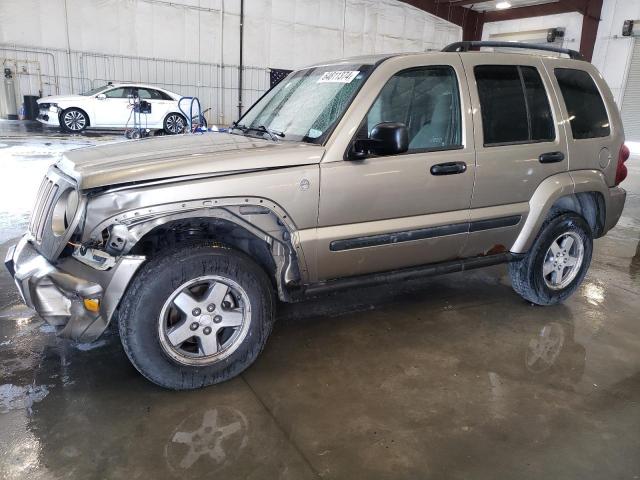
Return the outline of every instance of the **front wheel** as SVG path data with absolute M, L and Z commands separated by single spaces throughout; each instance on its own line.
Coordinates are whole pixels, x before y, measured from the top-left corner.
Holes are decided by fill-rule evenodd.
M 593 245 L 591 229 L 582 217 L 572 212 L 554 214 L 545 221 L 535 242 L 523 259 L 508 264 L 514 290 L 528 301 L 540 305 L 550 305 L 562 302 L 578 288 L 585 276 L 591 261 Z
M 62 130 L 69 133 L 79 133 L 85 130 L 89 123 L 87 115 L 81 110 L 77 108 L 69 108 L 62 112 L 59 119 Z
M 119 318 L 120 335 L 126 353 L 133 364 L 146 378 L 163 387 L 177 390 L 194 389 L 218 383 L 235 377 L 253 363 L 265 344 L 270 333 L 274 319 L 274 299 L 271 284 L 263 270 L 243 253 L 225 247 L 202 245 L 168 252 L 149 261 L 135 278 L 123 300 Z
M 173 134 L 180 134 L 185 132 L 187 126 L 185 118 L 181 115 L 177 113 L 171 113 L 165 117 L 163 128 L 165 133 L 172 135 Z

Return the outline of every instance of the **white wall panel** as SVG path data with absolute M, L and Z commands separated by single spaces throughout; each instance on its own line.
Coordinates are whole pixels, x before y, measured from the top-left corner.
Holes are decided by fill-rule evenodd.
M 239 32 L 240 0 L 0 0 L 0 57 L 27 61 L 42 72 L 41 80 L 34 75 L 23 75 L 19 80 L 21 94 L 36 94 L 40 88 L 45 95 L 85 90 L 107 81 L 140 81 L 159 85 L 182 94 L 201 96 L 205 107 L 214 107 L 215 114 L 209 117 L 212 121 L 228 123 L 237 117 L 238 96 Z M 245 0 L 243 96 L 245 109 L 268 87 L 268 68 L 293 69 L 326 60 L 364 54 L 415 51 L 437 48 L 461 39 L 461 28 L 398 0 Z
M 593 58 L 594 65 L 600 70 L 610 87 L 619 106 L 622 102 L 627 73 L 629 69 L 634 42 L 633 38 L 621 36 L 624 19 L 640 20 L 640 0 L 603 0 L 602 19 L 599 26 Z
M 402 51 L 423 51 L 428 48 L 437 48 L 461 39 L 461 28 L 409 5 L 395 0 L 324 0 L 320 2 L 313 0 L 255 0 L 251 0 L 251 8 L 246 8 L 247 25 L 263 24 L 263 28 L 248 28 L 245 39 L 247 48 L 251 51 L 261 52 L 251 64 L 258 66 L 291 69 L 333 58 L 373 53 L 386 53 Z

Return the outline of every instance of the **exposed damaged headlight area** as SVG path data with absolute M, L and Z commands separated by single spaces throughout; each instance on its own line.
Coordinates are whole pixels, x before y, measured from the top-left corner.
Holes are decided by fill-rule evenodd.
M 108 270 L 116 264 L 116 258 L 108 253 L 97 248 L 93 248 L 82 245 L 75 247 L 72 256 L 79 261 L 97 270 Z
M 54 165 L 49 170 L 41 182 L 36 201 L 30 220 L 28 229 L 32 240 L 38 251 L 49 260 L 55 260 L 66 247 L 68 243 L 79 228 L 83 213 L 84 201 L 79 192 L 75 181 L 61 172 Z

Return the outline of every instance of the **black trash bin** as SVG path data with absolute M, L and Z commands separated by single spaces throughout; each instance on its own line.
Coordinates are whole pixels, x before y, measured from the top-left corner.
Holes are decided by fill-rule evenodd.
M 40 97 L 33 95 L 25 95 L 24 98 L 25 115 L 25 119 L 30 120 L 36 120 L 39 112 L 37 101 Z

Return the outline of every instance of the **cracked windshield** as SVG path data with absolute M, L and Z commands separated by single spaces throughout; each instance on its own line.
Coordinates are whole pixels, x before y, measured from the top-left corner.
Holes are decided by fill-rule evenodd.
M 346 109 L 371 70 L 372 65 L 340 64 L 306 69 L 295 72 L 286 78 L 270 91 L 249 110 L 239 121 L 234 124 L 233 133 L 263 136 L 274 140 L 280 139 L 313 143 L 322 143 Z

